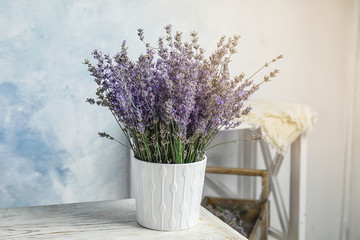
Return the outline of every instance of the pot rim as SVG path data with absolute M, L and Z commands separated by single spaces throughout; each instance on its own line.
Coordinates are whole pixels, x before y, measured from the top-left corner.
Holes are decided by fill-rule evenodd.
M 181 166 L 192 165 L 201 164 L 205 162 L 206 162 L 207 158 L 207 157 L 204 153 L 204 157 L 203 160 L 191 163 L 160 163 L 144 161 L 137 158 L 133 156 L 133 159 L 137 161 L 142 163 L 151 165 L 154 164 L 158 165 L 173 166 Z

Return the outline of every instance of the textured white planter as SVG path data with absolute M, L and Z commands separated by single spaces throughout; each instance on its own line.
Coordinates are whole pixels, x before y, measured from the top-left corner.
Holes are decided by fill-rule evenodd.
M 202 195 L 206 164 L 206 156 L 205 159 L 199 162 L 187 164 L 165 164 L 151 163 L 132 158 L 131 169 L 137 208 L 137 220 L 139 224 L 147 228 L 158 230 L 163 230 L 167 231 L 174 230 L 182 230 L 190 228 L 196 225 L 199 219 L 200 205 Z

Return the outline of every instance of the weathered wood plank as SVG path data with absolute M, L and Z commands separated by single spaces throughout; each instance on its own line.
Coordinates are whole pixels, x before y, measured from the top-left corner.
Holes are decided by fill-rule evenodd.
M 238 239 L 247 240 L 241 235 L 213 215 L 205 209 L 201 207 L 200 223 L 193 228 L 185 231 L 163 232 L 146 229 L 137 224 L 135 214 L 136 208 L 134 199 L 122 200 L 93 202 L 34 207 L 6 209 L 0 209 L 0 239 L 15 239 L 19 240 L 32 239 L 106 239 L 110 240 L 125 239 L 148 239 L 146 240 L 159 239 L 169 240 L 176 239 L 199 239 L 203 240 L 230 239 Z

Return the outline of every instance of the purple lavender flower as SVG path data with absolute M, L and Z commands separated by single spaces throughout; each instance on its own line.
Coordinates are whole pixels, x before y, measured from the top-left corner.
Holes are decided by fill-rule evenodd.
M 146 44 L 146 52 L 140 55 L 135 62 L 128 58 L 126 42 L 122 43 L 121 50 L 113 58 L 95 49 L 92 54 L 98 64 L 92 65 L 88 59 L 84 63 L 88 65 L 88 69 L 98 86 L 96 93 L 97 99 L 88 98 L 87 102 L 109 108 L 125 135 L 136 157 L 145 161 L 168 163 L 188 163 L 202 160 L 205 150 L 213 138 L 221 128 L 230 128 L 238 126 L 241 122 L 233 122 L 234 118 L 238 118 L 250 111 L 249 107 L 244 106 L 245 101 L 256 91 L 263 82 L 267 82 L 277 74 L 278 70 L 272 71 L 260 84 L 255 84 L 251 79 L 255 74 L 246 79 L 244 73 L 231 79 L 230 75 L 229 66 L 231 55 L 235 53 L 239 38 L 238 34 L 230 38 L 222 37 L 217 45 L 217 49 L 206 59 L 204 55 L 205 51 L 199 46 L 197 32 L 190 32 L 191 40 L 187 42 L 182 42 L 182 32 L 177 32 L 173 36 L 172 25 L 165 26 L 166 36 L 159 38 L 158 48 L 152 48 L 149 43 L 144 42 L 144 29 L 138 29 L 139 38 Z M 263 66 L 260 70 L 282 57 L 282 55 Z M 115 139 L 106 133 L 101 133 L 101 136 Z

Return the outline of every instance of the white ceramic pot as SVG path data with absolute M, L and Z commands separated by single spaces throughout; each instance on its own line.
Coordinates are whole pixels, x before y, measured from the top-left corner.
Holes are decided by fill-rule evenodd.
M 187 164 L 164 164 L 145 162 L 132 157 L 131 170 L 137 209 L 136 213 L 138 223 L 143 226 L 151 229 L 168 231 L 175 230 L 183 230 L 188 229 L 196 225 L 199 219 L 200 206 L 203 188 L 206 164 L 206 155 L 203 161 Z

